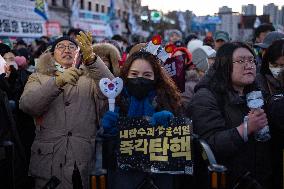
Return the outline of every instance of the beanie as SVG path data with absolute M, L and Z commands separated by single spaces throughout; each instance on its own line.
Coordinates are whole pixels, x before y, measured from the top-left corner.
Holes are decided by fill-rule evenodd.
M 208 61 L 208 57 L 205 51 L 201 48 L 198 48 L 192 52 L 192 62 L 198 70 L 205 72 L 208 70 L 209 66 Z
M 54 52 L 56 45 L 60 42 L 64 40 L 67 40 L 73 43 L 78 47 L 78 46 L 75 40 L 73 39 L 68 36 L 63 36 L 61 37 L 56 39 L 52 44 L 50 51 L 53 52 Z
M 16 56 L 15 59 L 15 61 L 19 68 L 23 68 L 27 66 L 27 61 L 25 57 L 23 56 Z
M 187 46 L 188 50 L 192 53 L 194 50 L 202 46 L 203 44 L 204 43 L 200 40 L 196 39 L 192 40 L 187 44 Z
M 177 47 L 176 49 L 175 47 L 172 53 L 172 55 L 173 57 L 175 53 L 179 51 L 182 51 L 185 55 L 186 53 L 187 59 L 188 61 L 184 63 L 186 64 L 190 64 L 192 60 L 192 55 L 188 50 L 187 48 L 183 47 Z

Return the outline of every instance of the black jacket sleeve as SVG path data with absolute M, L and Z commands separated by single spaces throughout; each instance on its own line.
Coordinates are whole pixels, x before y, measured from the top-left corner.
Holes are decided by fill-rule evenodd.
M 268 111 L 269 124 L 273 133 L 278 134 L 276 135 L 284 137 L 284 116 L 282 111 L 280 110 L 284 110 L 284 96 L 278 95 L 273 95 L 269 100 L 267 105 Z
M 224 159 L 229 158 L 235 154 L 239 152 L 240 149 L 244 143 L 242 138 L 239 134 L 236 128 L 233 128 L 227 125 L 224 117 L 221 111 L 222 111 L 218 105 L 216 98 L 213 93 L 209 90 L 205 88 L 200 88 L 193 97 L 189 107 L 191 116 L 193 123 L 193 129 L 194 133 L 199 135 L 202 138 L 206 140 L 212 149 L 217 159 Z

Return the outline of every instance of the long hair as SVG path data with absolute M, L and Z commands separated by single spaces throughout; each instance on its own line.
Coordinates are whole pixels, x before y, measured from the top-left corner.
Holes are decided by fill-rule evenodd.
M 129 56 L 124 65 L 122 68 L 120 75 L 124 82 L 126 81 L 128 74 L 128 73 L 133 62 L 138 59 L 141 59 L 146 61 L 149 62 L 153 69 L 154 73 L 154 83 L 155 81 L 154 87 L 157 94 L 157 108 L 160 109 L 165 109 L 175 112 L 173 113 L 177 113 L 179 108 L 181 104 L 181 97 L 175 84 L 172 79 L 168 76 L 162 68 L 159 60 L 153 55 L 149 53 L 145 52 L 136 52 Z
M 266 75 L 267 74 L 272 75 L 272 74 L 269 68 L 269 63 L 273 64 L 277 64 L 275 62 L 279 57 L 284 56 L 284 39 L 280 39 L 282 40 L 277 40 L 272 43 L 265 52 L 264 57 L 263 55 L 263 60 L 261 65 L 260 72 L 262 75 Z
M 233 54 L 237 48 L 244 48 L 250 51 L 254 57 L 255 59 L 255 54 L 253 50 L 247 45 L 245 43 L 239 42 L 229 42 L 231 43 L 226 43 L 222 46 L 221 46 L 217 52 L 216 56 L 215 61 L 208 71 L 208 72 L 205 76 L 200 83 L 200 86 L 207 86 L 213 91 L 217 93 L 225 93 L 229 90 L 233 91 L 232 77 L 231 77 L 233 70 Z M 244 91 L 248 91 L 248 90 L 252 89 L 254 84 L 245 87 Z

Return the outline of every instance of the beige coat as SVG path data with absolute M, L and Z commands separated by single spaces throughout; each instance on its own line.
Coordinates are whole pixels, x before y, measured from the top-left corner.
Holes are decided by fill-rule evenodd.
M 45 184 L 52 176 L 56 176 L 61 182 L 57 189 L 72 189 L 72 176 L 75 160 L 79 168 L 83 182 L 84 188 L 89 188 L 88 183 L 88 174 L 90 170 L 94 154 L 95 139 L 100 115 L 104 113 L 107 108 L 107 103 L 106 99 L 99 90 L 98 86 L 98 82 L 102 77 L 113 78 L 113 76 L 99 57 L 96 62 L 89 66 L 80 65 L 84 73 L 79 79 L 76 86 L 68 84 L 61 89 L 57 87 L 53 76 L 56 69 L 50 55 L 47 54 L 41 57 L 37 67 L 37 71 L 30 76 L 20 100 L 20 109 L 33 116 L 37 121 L 36 136 L 32 148 L 30 166 L 30 175 L 36 178 L 36 188 L 42 188 Z

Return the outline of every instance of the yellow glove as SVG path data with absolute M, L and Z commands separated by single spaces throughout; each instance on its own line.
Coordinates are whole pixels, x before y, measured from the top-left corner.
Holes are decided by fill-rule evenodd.
M 55 78 L 55 82 L 58 87 L 62 87 L 68 83 L 72 85 L 76 85 L 77 80 L 78 80 L 80 75 L 82 75 L 82 74 L 81 70 L 78 69 L 74 67 L 71 67 L 67 69 L 62 73 L 58 74 Z
M 83 56 L 83 63 L 86 64 L 90 63 L 94 61 L 96 56 L 95 55 L 94 51 L 93 53 L 92 40 L 92 36 L 91 32 L 88 32 L 86 35 L 85 33 L 81 31 L 76 37 L 76 41 L 78 44 L 82 52 Z

